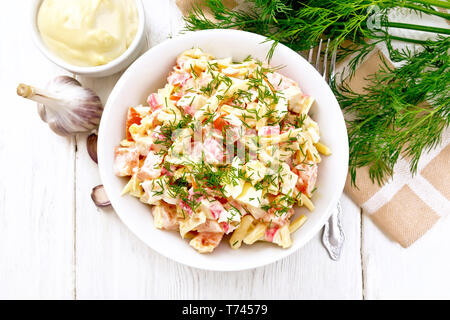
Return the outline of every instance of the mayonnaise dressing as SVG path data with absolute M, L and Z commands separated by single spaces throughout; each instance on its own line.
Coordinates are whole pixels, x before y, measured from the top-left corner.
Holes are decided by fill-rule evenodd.
M 103 65 L 115 59 L 125 52 L 132 42 L 136 34 L 138 26 L 138 15 L 134 0 L 44 0 L 39 9 L 37 22 L 39 31 L 44 42 L 51 51 L 68 63 L 79 66 L 96 66 Z

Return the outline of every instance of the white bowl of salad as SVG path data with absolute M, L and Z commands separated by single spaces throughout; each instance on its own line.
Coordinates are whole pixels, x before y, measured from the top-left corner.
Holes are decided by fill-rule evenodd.
M 150 49 L 131 65 L 118 81 L 107 102 L 99 129 L 98 152 L 100 173 L 106 191 L 117 214 L 136 236 L 157 252 L 180 263 L 207 270 L 234 271 L 258 267 L 282 259 L 300 248 L 321 229 L 341 195 L 347 174 L 348 144 L 344 120 L 338 104 L 330 88 L 317 71 L 298 54 L 280 43 L 266 61 L 272 44 L 259 35 L 236 30 L 207 30 L 186 34 L 166 41 Z

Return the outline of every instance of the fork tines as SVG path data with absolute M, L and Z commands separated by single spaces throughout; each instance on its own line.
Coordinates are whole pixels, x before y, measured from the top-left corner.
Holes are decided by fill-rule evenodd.
M 335 74 L 335 68 L 337 52 L 336 50 L 333 50 L 331 54 L 331 59 L 329 62 L 328 59 L 330 48 L 330 39 L 328 39 L 325 47 L 323 57 L 322 54 L 322 47 L 323 39 L 320 39 L 319 44 L 318 42 L 317 51 L 313 46 L 309 51 L 308 58 L 308 62 L 312 64 L 313 59 L 314 51 L 316 51 L 315 65 L 314 66 L 319 73 L 321 73 L 324 79 L 329 82 Z M 332 71 L 328 73 L 329 67 Z M 321 61 L 322 63 L 322 69 L 321 66 Z

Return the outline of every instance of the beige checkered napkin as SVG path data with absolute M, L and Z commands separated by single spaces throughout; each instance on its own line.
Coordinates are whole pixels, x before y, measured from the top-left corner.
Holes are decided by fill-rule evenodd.
M 444 133 L 441 145 L 421 157 L 418 166 L 418 170 L 416 176 L 411 176 L 408 162 L 402 158 L 395 166 L 393 178 L 381 187 L 372 183 L 369 177 L 368 168 L 360 168 L 357 172 L 356 184 L 358 189 L 352 187 L 348 178 L 346 184 L 345 191 L 356 203 L 362 207 L 364 213 L 368 214 L 378 226 L 382 230 L 392 239 L 404 247 L 408 247 L 428 231 L 439 219 L 450 212 L 450 178 L 449 174 L 450 164 L 450 129 Z M 355 76 L 349 83 L 354 90 L 361 92 L 365 82 L 364 78 L 378 69 L 381 62 L 378 53 L 375 53 L 364 62 L 358 69 Z
M 443 216 L 450 212 L 450 179 L 449 175 L 450 153 L 450 129 L 444 135 L 442 145 L 422 157 L 418 167 L 418 173 L 413 178 L 409 172 L 408 161 L 400 160 L 396 166 L 393 179 L 381 187 L 372 183 L 369 177 L 368 168 L 362 168 L 357 171 L 357 185 L 359 189 L 352 188 L 348 179 L 346 184 L 345 191 L 373 220 L 389 237 L 398 242 L 404 247 L 408 247 L 424 234 Z M 365 84 L 364 77 L 379 70 L 380 60 L 377 52 L 367 59 L 358 69 L 355 76 L 349 83 L 353 90 L 361 92 Z M 184 15 L 188 13 L 194 4 L 200 4 L 202 0 L 176 0 L 177 4 Z M 238 2 L 231 0 L 225 0 L 224 4 L 229 8 L 234 8 Z M 206 13 L 207 18 L 212 19 L 211 15 Z

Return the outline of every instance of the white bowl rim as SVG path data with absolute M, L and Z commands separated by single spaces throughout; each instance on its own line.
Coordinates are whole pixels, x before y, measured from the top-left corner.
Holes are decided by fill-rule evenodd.
M 345 134 L 346 139 L 342 143 L 341 149 L 344 156 L 342 160 L 342 172 L 339 172 L 339 178 L 335 182 L 336 188 L 331 200 L 327 205 L 326 213 L 322 215 L 320 220 L 316 223 L 314 227 L 307 232 L 303 232 L 303 238 L 295 241 L 292 247 L 288 249 L 280 249 L 279 255 L 262 263 L 250 263 L 243 267 L 224 268 L 220 266 L 205 266 L 193 261 L 187 260 L 175 255 L 171 255 L 167 250 L 160 250 L 147 242 L 138 234 L 134 232 L 127 219 L 120 211 L 116 210 L 114 200 L 111 199 L 112 206 L 121 220 L 135 236 L 147 245 L 153 250 L 165 257 L 184 265 L 203 270 L 226 272 L 239 271 L 253 269 L 267 265 L 283 259 L 292 254 L 302 247 L 314 237 L 324 225 L 330 216 L 341 196 L 347 176 L 348 166 L 348 137 L 344 119 L 337 101 L 328 85 L 324 80 L 325 87 L 330 91 L 335 102 L 335 107 L 339 109 L 340 118 L 336 119 Z M 103 143 L 106 138 L 107 133 L 103 130 L 107 116 L 112 110 L 111 105 L 118 94 L 118 89 L 126 80 L 128 74 L 133 72 L 133 70 L 139 68 L 139 64 L 142 57 L 151 53 L 152 50 L 165 46 L 182 38 L 187 38 L 211 34 L 212 37 L 219 37 L 218 33 L 244 33 L 251 37 L 258 38 L 260 43 L 267 42 L 266 38 L 260 35 L 246 31 L 227 29 L 210 29 L 186 33 L 166 40 L 151 48 L 130 65 L 117 82 L 112 91 L 105 106 L 99 128 L 98 140 L 99 152 Z M 109 189 L 108 181 L 108 177 L 114 176 L 112 172 L 107 172 L 104 165 L 106 159 L 102 152 L 98 153 L 98 161 L 100 176 L 107 194 Z M 280 43 L 276 46 L 289 50 L 297 55 L 302 61 L 310 66 L 311 71 L 318 74 L 317 70 L 306 61 L 303 57 L 284 45 Z M 194 250 L 186 244 L 186 249 Z M 294 250 L 290 250 L 295 246 Z
M 36 45 L 46 58 L 60 67 L 76 74 L 85 75 L 95 75 L 104 73 L 115 68 L 129 59 L 131 59 L 135 51 L 140 49 L 141 38 L 145 36 L 145 11 L 143 5 L 142 0 L 134 0 L 138 13 L 138 29 L 134 38 L 131 44 L 123 54 L 111 61 L 103 65 L 97 66 L 86 66 L 86 67 L 74 65 L 67 62 L 49 50 L 42 40 L 37 24 L 37 17 L 40 6 L 43 0 L 35 0 L 31 12 L 31 26 L 32 32 L 31 32 L 33 40 Z M 114 72 L 118 72 L 121 70 L 117 70 Z

